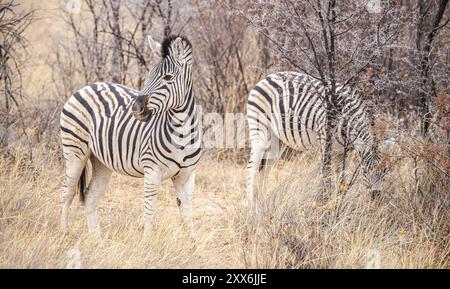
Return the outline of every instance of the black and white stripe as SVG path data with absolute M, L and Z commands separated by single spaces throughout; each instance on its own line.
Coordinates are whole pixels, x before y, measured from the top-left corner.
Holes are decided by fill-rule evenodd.
M 151 225 L 156 207 L 156 198 L 160 184 L 164 179 L 172 178 L 177 194 L 177 201 L 184 221 L 189 222 L 192 208 L 191 198 L 194 187 L 194 170 L 201 154 L 200 146 L 201 138 L 199 126 L 199 117 L 193 93 L 192 80 L 192 46 L 186 38 L 179 36 L 166 38 L 162 45 L 149 38 L 150 44 L 154 52 L 161 56 L 161 60 L 150 71 L 148 85 L 140 92 L 118 84 L 108 83 L 97 83 L 87 86 L 73 94 L 64 106 L 61 115 L 61 134 L 64 157 L 66 162 L 66 181 L 62 196 L 63 207 L 62 216 L 62 226 L 67 229 L 67 217 L 70 204 L 78 187 L 85 204 L 88 227 L 90 232 L 99 234 L 97 218 L 97 202 L 107 187 L 112 171 L 135 177 L 144 177 L 145 215 L 145 228 L 147 232 Z M 92 164 L 92 176 L 88 187 L 85 193 L 86 177 L 86 165 L 89 160 Z
M 325 88 L 321 82 L 307 75 L 294 72 L 280 72 L 268 76 L 259 82 L 249 95 L 247 107 L 251 153 L 248 169 L 248 181 L 247 198 L 251 202 L 254 196 L 255 179 L 263 161 L 276 157 L 273 145 L 277 145 L 280 141 L 290 147 L 299 150 L 305 150 L 323 145 L 323 140 L 325 135 L 326 115 L 324 98 L 325 94 Z M 362 163 L 363 179 L 367 187 L 372 191 L 379 191 L 385 170 L 379 168 L 380 158 L 377 149 L 376 141 L 371 129 L 371 121 L 367 107 L 357 94 L 356 90 L 338 84 L 336 104 L 339 112 L 334 135 L 334 148 L 354 147 L 362 157 Z

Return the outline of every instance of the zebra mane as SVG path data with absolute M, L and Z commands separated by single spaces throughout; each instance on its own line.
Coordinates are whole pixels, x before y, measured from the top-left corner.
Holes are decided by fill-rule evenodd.
M 188 47 L 192 47 L 192 45 L 190 41 L 184 36 L 180 35 L 172 35 L 167 37 L 163 40 L 163 41 L 161 45 L 161 54 L 162 58 L 166 58 L 169 54 L 170 47 L 173 41 L 179 37 L 186 43 L 187 43 Z

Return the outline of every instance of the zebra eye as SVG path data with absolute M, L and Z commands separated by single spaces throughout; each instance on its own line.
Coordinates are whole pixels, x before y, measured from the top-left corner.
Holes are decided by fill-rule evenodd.
M 167 74 L 162 78 L 166 81 L 168 81 L 172 80 L 173 76 L 174 75 L 168 74 Z

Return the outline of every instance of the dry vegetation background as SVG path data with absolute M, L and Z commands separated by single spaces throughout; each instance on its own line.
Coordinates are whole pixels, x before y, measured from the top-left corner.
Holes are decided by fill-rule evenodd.
M 294 27 L 300 23 L 270 23 L 276 13 L 295 13 L 300 6 L 282 11 L 284 1 L 273 1 L 273 7 L 260 6 L 261 13 L 255 11 L 258 1 L 186 1 L 122 1 L 118 26 L 114 25 L 114 1 L 82 1 L 80 13 L 67 12 L 68 4 L 77 1 L 15 1 L 17 16 L 34 11 L 23 31 L 23 46 L 15 44 L 20 76 L 12 66 L 8 75 L 14 80 L 8 88 L 5 69 L 2 73 L 0 130 L 0 267 L 5 268 L 141 268 L 358 268 L 373 267 L 396 268 L 449 268 L 450 247 L 449 182 L 449 55 L 448 6 L 438 23 L 440 31 L 426 48 L 441 1 L 392 1 L 405 8 L 396 17 L 406 23 L 395 25 L 395 40 L 380 51 L 379 59 L 363 64 L 360 59 L 368 59 L 365 50 L 354 54 L 359 58 L 349 75 L 359 75 L 354 81 L 376 105 L 375 132 L 385 142 L 383 154 L 390 168 L 380 199 L 372 200 L 359 181 L 345 193 L 333 193 L 325 204 L 315 198 L 321 187 L 318 151 L 292 155 L 278 161 L 260 197 L 258 213 L 246 211 L 241 202 L 245 193 L 247 150 L 210 150 L 205 153 L 197 171 L 196 188 L 193 201 L 195 234 L 193 239 L 181 226 L 173 188 L 168 182 L 163 185 L 159 198 L 156 227 L 151 238 L 142 239 L 142 180 L 116 175 L 100 203 L 100 218 L 103 234 L 101 241 L 91 239 L 87 234 L 83 208 L 74 200 L 70 217 L 70 232 L 65 236 L 59 229 L 60 194 L 63 178 L 58 123 L 60 110 L 64 102 L 74 91 L 91 82 L 113 80 L 138 88 L 144 83 L 146 70 L 154 61 L 141 35 L 152 34 L 159 40 L 167 33 L 183 33 L 192 41 L 196 55 L 195 73 L 197 97 L 204 111 L 227 112 L 242 112 L 249 90 L 263 75 L 273 71 L 304 68 L 313 73 L 318 68 L 307 61 L 296 43 L 287 41 L 284 33 L 294 33 L 295 29 L 283 31 L 280 27 Z M 421 101 L 428 96 L 429 133 L 424 137 L 420 116 L 424 108 Z M 427 49 L 431 64 L 423 75 L 423 53 Z M 93 40 L 95 18 L 99 23 L 97 39 Z M 354 160 L 348 169 L 350 173 L 358 163 Z M 1 29 L 3 46 L 8 40 Z M 0 13 L 0 26 L 7 17 Z M 122 40 L 113 37 L 120 31 Z M 418 89 L 430 85 L 430 91 Z M 366 41 L 365 49 L 373 49 Z M 147 8 L 145 16 L 138 13 Z M 102 4 L 112 9 L 100 9 Z M 311 42 L 309 47 L 320 44 Z

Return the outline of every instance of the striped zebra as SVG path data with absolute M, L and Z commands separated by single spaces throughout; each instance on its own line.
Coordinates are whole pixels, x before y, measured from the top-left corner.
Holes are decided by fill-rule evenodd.
M 100 230 L 97 219 L 97 203 L 107 187 L 113 172 L 134 177 L 144 177 L 144 233 L 148 232 L 152 225 L 156 208 L 156 200 L 161 181 L 171 178 L 176 191 L 176 199 L 184 223 L 192 229 L 191 214 L 192 210 L 191 197 L 194 189 L 195 169 L 201 155 L 200 142 L 199 115 L 195 103 L 192 80 L 192 68 L 193 60 L 191 43 L 184 36 L 172 36 L 167 38 L 160 44 L 149 37 L 149 42 L 153 52 L 160 57 L 160 61 L 150 70 L 148 83 L 141 92 L 113 83 L 97 83 L 84 87 L 71 96 L 63 108 L 60 121 L 63 153 L 65 160 L 65 183 L 62 194 L 62 210 L 61 221 L 63 229 L 67 230 L 69 208 L 75 194 L 79 190 L 81 202 L 84 203 L 88 229 L 90 233 L 99 236 Z M 88 174 L 88 161 L 92 166 L 92 173 Z
M 325 134 L 325 122 L 324 87 L 321 82 L 307 75 L 294 72 L 280 72 L 268 76 L 259 82 L 249 95 L 247 106 L 247 112 L 251 150 L 250 158 L 248 166 L 247 201 L 252 205 L 254 198 L 255 180 L 258 176 L 257 184 L 261 183 L 264 176 L 258 173 L 265 167 L 269 165 L 277 155 L 277 150 L 273 148 L 281 142 L 294 149 L 303 151 L 322 145 Z M 372 123 L 367 107 L 359 97 L 356 91 L 341 85 L 337 87 L 338 94 L 336 102 L 341 111 L 335 129 L 333 144 L 334 149 L 342 149 L 346 146 L 355 148 L 361 157 L 362 176 L 364 184 L 374 196 L 380 191 L 385 170 L 380 164 L 381 158 L 377 148 L 377 143 L 371 128 Z

